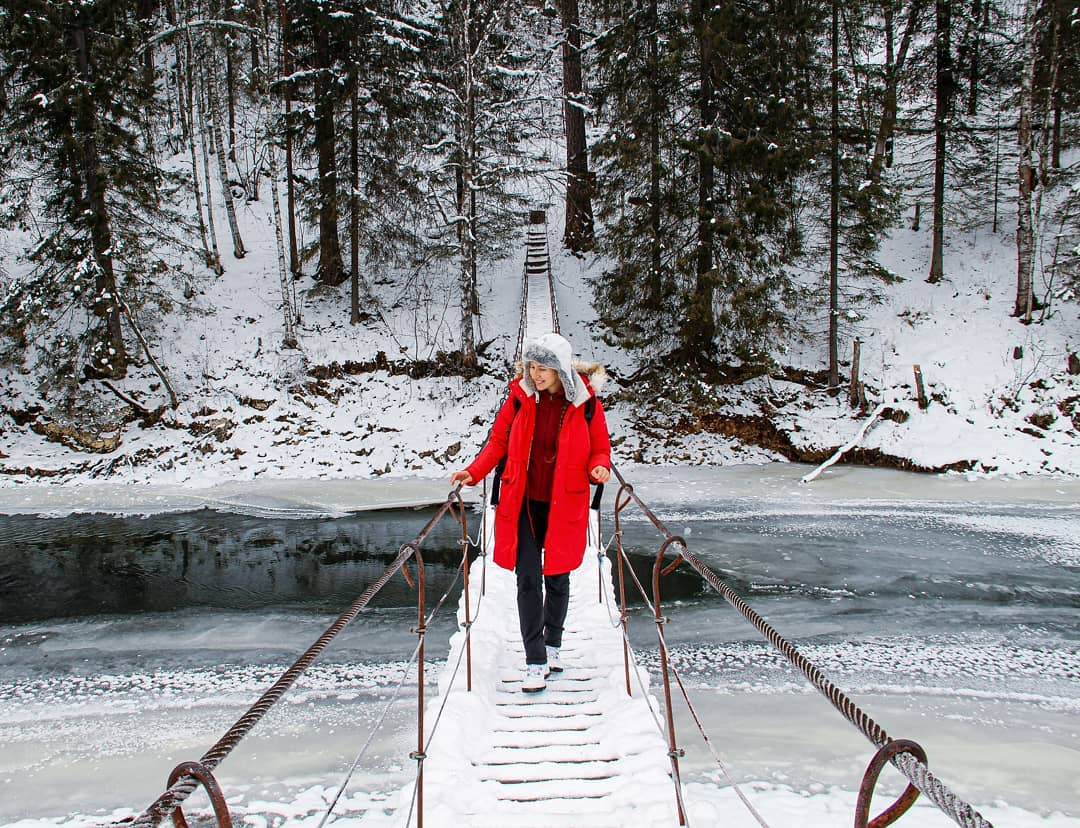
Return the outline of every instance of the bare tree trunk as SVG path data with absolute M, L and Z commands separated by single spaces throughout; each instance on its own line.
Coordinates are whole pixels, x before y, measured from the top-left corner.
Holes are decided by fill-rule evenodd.
M 563 28 L 563 45 L 562 52 L 567 184 L 564 243 L 568 249 L 575 252 L 590 249 L 594 242 L 594 223 L 591 199 L 591 180 L 589 170 L 585 123 L 581 39 L 578 0 L 560 0 L 559 5 Z
M 148 38 L 152 28 L 152 22 L 155 12 L 155 0 L 136 0 L 136 18 L 139 23 L 139 29 L 141 37 Z M 144 81 L 147 88 L 153 88 L 155 75 L 153 46 L 148 45 L 142 53 Z M 144 121 L 142 133 L 148 155 L 152 156 L 156 153 L 154 130 Z
M 191 120 L 190 102 L 187 96 L 188 88 L 187 81 L 188 75 L 179 39 L 173 39 L 174 65 L 171 71 L 166 73 L 166 83 L 172 87 L 166 97 L 169 102 L 170 129 L 179 125 L 182 141 L 187 141 L 194 126 Z M 177 23 L 176 11 L 172 0 L 164 2 L 167 23 L 171 27 L 175 27 Z
M 230 187 L 223 137 L 222 120 L 222 111 L 218 78 L 216 77 L 220 64 L 211 44 L 205 44 L 207 48 L 207 55 L 205 76 L 212 123 L 211 132 L 215 145 L 220 184 L 232 237 L 235 258 L 242 259 L 247 254 L 240 234 Z
M 119 303 L 131 329 L 135 334 L 155 372 L 163 382 L 169 396 L 171 408 L 175 410 L 179 404 L 177 395 L 166 373 L 154 356 L 144 335 L 136 322 L 129 306 L 121 299 Z
M 232 40 L 235 35 L 228 31 L 224 36 L 220 46 L 224 54 L 224 73 L 226 97 L 226 109 L 228 117 L 228 157 L 236 166 L 237 160 L 235 152 L 236 142 L 236 111 L 235 70 L 233 58 Z M 230 21 L 234 20 L 233 4 L 226 4 L 226 19 Z
M 1017 274 L 1017 291 L 1012 315 L 1030 321 L 1034 303 L 1033 284 L 1035 253 L 1033 202 L 1032 195 L 1036 180 L 1033 161 L 1034 141 L 1032 122 L 1034 107 L 1034 90 L 1038 43 L 1037 21 L 1038 9 L 1038 0 L 1027 0 L 1025 5 L 1023 43 L 1024 63 L 1021 76 L 1018 140 L 1019 157 L 1018 170 Z
M 271 185 L 272 203 L 274 218 L 275 239 L 278 255 L 278 265 L 284 327 L 283 347 L 292 349 L 298 347 L 294 321 L 297 316 L 290 291 L 290 281 L 286 258 L 282 227 L 276 155 L 276 150 L 271 140 L 267 147 L 267 153 Z
M 1055 169 L 1061 169 L 1062 127 L 1062 108 L 1060 102 L 1060 95 L 1058 95 L 1055 100 L 1053 111 L 1052 138 L 1051 153 L 1051 166 Z
M 649 191 L 650 195 L 651 269 L 652 299 L 656 302 L 660 301 L 662 292 L 661 187 L 660 126 L 660 115 L 661 107 L 659 81 L 659 20 L 657 0 L 650 0 L 649 13 L 650 32 L 648 45 L 650 74 L 650 174 Z
M 210 236 L 211 247 L 210 252 L 215 273 L 220 276 L 224 271 L 216 230 L 216 225 L 213 206 L 209 144 L 211 140 L 203 102 L 205 90 L 199 90 L 194 96 L 196 103 L 196 112 L 203 167 L 207 190 L 206 210 L 207 214 L 207 224 Z
M 839 387 L 838 338 L 838 324 L 839 318 L 838 295 L 839 204 L 839 189 L 840 185 L 839 154 L 839 15 L 838 0 L 832 0 L 831 9 L 830 137 L 830 208 L 829 231 L 829 309 L 828 332 L 828 383 L 831 390 Z
M 261 0 L 255 0 L 255 9 L 259 19 L 264 51 L 263 59 L 267 68 L 266 84 L 261 83 L 256 87 L 259 93 L 267 102 L 268 117 L 266 123 L 266 159 L 271 185 L 272 206 L 276 248 L 278 256 L 278 270 L 284 331 L 282 347 L 289 349 L 298 347 L 295 329 L 296 312 L 292 295 L 290 291 L 291 281 L 287 267 L 283 237 L 276 151 L 274 140 L 274 125 L 279 122 L 279 114 L 268 91 L 272 68 L 270 23 Z M 257 39 L 252 39 L 252 62 L 258 61 Z
M 953 79 L 950 35 L 951 21 L 951 0 L 936 0 L 936 22 L 935 43 L 936 65 L 935 143 L 932 246 L 930 270 L 927 281 L 931 283 L 940 282 L 944 277 L 943 261 L 945 181 L 951 98 Z
M 292 93 L 292 85 L 290 81 L 284 88 L 285 163 L 287 194 L 287 218 L 289 233 L 289 255 L 290 271 L 295 279 L 301 276 L 297 237 L 295 189 L 293 156 Z M 281 56 L 282 74 L 288 78 L 292 72 L 291 47 L 291 37 L 288 11 L 284 0 L 278 0 L 281 36 Z
M 314 126 L 319 182 L 319 263 L 316 279 L 328 285 L 339 285 L 347 278 L 342 257 L 338 229 L 339 214 L 335 138 L 334 97 L 330 74 L 332 70 L 329 34 L 326 20 L 320 20 L 316 22 L 315 41 L 315 81 Z
M 984 4 L 984 0 L 973 0 L 972 16 L 974 31 L 971 52 L 969 75 L 968 116 L 974 116 L 978 114 L 979 84 L 981 77 L 981 50 L 984 25 L 983 15 L 988 13 L 989 2 Z
M 458 204 L 458 228 L 461 251 L 461 274 L 462 362 L 465 367 L 475 366 L 477 361 L 475 337 L 475 279 L 476 269 L 475 202 L 473 184 L 476 159 L 476 116 L 475 99 L 476 95 L 473 59 L 474 47 L 472 35 L 472 8 L 469 2 L 464 36 L 467 47 L 465 61 L 465 78 L 466 106 L 465 133 L 462 137 L 462 162 L 459 169 Z
M 1052 152 L 1056 155 L 1056 147 L 1051 151 L 1051 136 L 1060 125 L 1051 121 L 1052 116 L 1059 116 L 1060 110 L 1056 105 L 1059 95 L 1059 82 L 1061 62 L 1062 9 L 1059 3 L 1051 4 L 1052 26 L 1052 34 L 1049 53 L 1048 82 L 1042 90 L 1042 106 L 1040 117 L 1038 152 L 1039 156 L 1039 181 L 1042 186 L 1038 188 L 1036 218 L 1041 215 L 1042 194 L 1050 183 L 1049 170 Z
M 713 307 L 716 272 L 713 259 L 714 234 L 713 229 L 714 214 L 713 199 L 715 172 L 712 143 L 708 138 L 714 125 L 715 112 L 711 65 L 713 57 L 706 30 L 710 3 L 706 0 L 695 0 L 694 21 L 698 37 L 699 95 L 698 99 L 700 140 L 703 146 L 698 153 L 697 246 L 694 298 L 688 311 L 689 336 L 685 338 L 690 349 L 703 359 L 711 359 L 716 331 L 715 316 Z
M 181 110 L 190 127 L 187 131 L 187 140 L 191 162 L 192 182 L 201 241 L 206 265 L 219 276 L 224 272 L 217 246 L 216 233 L 213 229 L 212 201 L 209 176 L 206 177 L 207 206 L 210 218 L 213 250 L 209 244 L 207 222 L 204 215 L 202 188 L 200 184 L 195 131 L 197 122 L 201 124 L 203 118 L 196 119 L 191 41 L 187 38 L 187 64 L 184 74 L 184 88 L 181 99 L 183 105 Z M 178 72 L 179 77 L 180 51 L 177 47 Z
M 210 249 L 207 226 L 205 218 L 202 196 L 202 188 L 199 180 L 198 163 L 194 134 L 190 133 L 187 141 L 189 150 L 192 175 L 192 184 L 201 242 L 204 253 L 205 264 L 220 276 L 223 271 L 219 259 Z
M 350 248 L 351 283 L 350 324 L 357 325 L 360 320 L 360 274 L 359 251 L 359 95 L 357 73 L 354 66 L 350 74 L 351 95 L 350 106 Z
M 885 85 L 883 92 L 882 112 L 868 177 L 873 182 L 879 182 L 884 166 L 891 163 L 891 149 L 898 110 L 897 90 L 910 48 L 911 43 L 916 32 L 920 15 L 927 0 L 911 0 L 908 17 L 898 50 L 893 57 L 892 52 L 892 35 L 890 30 L 887 34 L 887 53 Z M 891 30 L 891 17 L 887 29 Z M 892 5 L 886 0 L 886 6 Z

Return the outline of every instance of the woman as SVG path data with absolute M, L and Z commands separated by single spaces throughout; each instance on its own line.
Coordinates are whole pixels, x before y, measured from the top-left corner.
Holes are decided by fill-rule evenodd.
M 511 381 L 508 398 L 497 413 L 489 439 L 471 465 L 452 474 L 450 482 L 474 485 L 505 459 L 495 520 L 495 564 L 516 571 L 519 620 L 526 658 L 526 672 L 522 687 L 526 693 L 544 690 L 548 673 L 563 671 L 559 657 L 569 598 L 570 572 L 582 564 L 589 520 L 589 482 L 604 483 L 610 478 L 610 442 L 603 409 L 588 378 L 580 369 L 602 380 L 602 368 L 574 365 L 569 341 L 551 332 L 524 344 L 522 375 Z

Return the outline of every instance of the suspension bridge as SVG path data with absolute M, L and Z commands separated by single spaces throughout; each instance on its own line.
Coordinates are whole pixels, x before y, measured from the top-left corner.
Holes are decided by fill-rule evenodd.
M 883 828 L 900 818 L 922 794 L 960 826 L 993 827 L 930 771 L 922 748 L 914 742 L 893 738 L 688 549 L 684 539 L 667 530 L 617 469 L 612 531 L 606 542 L 597 512 L 593 512 L 584 563 L 571 575 L 571 597 L 562 651 L 565 671 L 551 676 L 543 693 L 521 693 L 524 653 L 518 632 L 515 575 L 488 563 L 493 541 L 493 514 L 485 496 L 478 525 L 471 536 L 465 504 L 456 488 L 410 544 L 403 545 L 394 561 L 200 759 L 180 763 L 170 774 L 165 791 L 128 825 L 153 826 L 167 819 L 184 828 L 183 802 L 200 787 L 208 794 L 218 826 L 232 828 L 231 815 L 214 771 L 344 628 L 355 620 L 388 580 L 402 573 L 417 593 L 417 644 L 412 658 L 417 719 L 413 781 L 380 807 L 358 816 L 334 814 L 371 741 L 373 730 L 317 822 L 370 828 L 536 826 L 559 824 L 670 826 L 691 824 L 692 804 L 686 801 L 678 763 L 682 754 L 672 712 L 674 702 L 684 702 L 723 775 L 727 773 L 668 654 L 662 600 L 662 579 L 680 566 L 691 568 L 768 641 L 877 748 L 861 782 L 854 820 L 855 828 Z M 534 211 L 527 226 L 518 351 L 526 338 L 560 329 L 545 215 Z M 443 519 L 455 519 L 461 527 L 461 562 L 454 583 L 433 603 L 427 595 L 422 545 L 432 528 Z M 650 587 L 639 582 L 622 547 L 620 521 L 629 508 L 639 509 L 656 529 L 659 541 Z M 627 592 L 650 608 L 655 623 L 660 656 L 659 685 L 637 662 L 628 636 Z M 428 625 L 458 591 L 457 626 L 432 696 L 425 671 L 424 648 Z M 871 819 L 870 803 L 879 772 L 889 762 L 910 781 L 905 792 L 882 813 Z M 761 826 L 769 825 L 732 781 L 741 806 Z

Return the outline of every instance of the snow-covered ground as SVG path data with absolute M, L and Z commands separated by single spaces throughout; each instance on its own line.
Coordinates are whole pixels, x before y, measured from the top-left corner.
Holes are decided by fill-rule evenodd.
M 378 284 L 383 305 L 360 326 L 348 325 L 348 285 L 334 289 L 298 283 L 303 320 L 298 350 L 283 350 L 276 253 L 264 201 L 237 205 L 248 254 L 242 261 L 226 257 L 227 272 L 219 279 L 200 267 L 189 276 L 197 291 L 189 302 L 177 293 L 175 308 L 158 326 L 152 341 L 162 354 L 182 404 L 150 429 L 132 421 L 104 434 L 120 442 L 106 454 L 75 450 L 5 418 L 0 424 L 0 488 L 70 487 L 103 480 L 201 488 L 244 480 L 309 478 L 343 480 L 444 475 L 477 451 L 508 378 L 517 338 L 527 225 L 503 258 L 480 272 L 486 376 L 468 381 L 450 375 L 415 378 L 378 367 L 379 353 L 393 366 L 409 359 L 436 359 L 439 351 L 456 348 L 453 275 L 434 266 L 397 289 Z M 881 304 L 861 306 L 847 320 L 840 358 L 850 356 L 852 336 L 862 339 L 861 376 L 874 402 L 890 407 L 858 446 L 920 469 L 968 468 L 982 475 L 1080 475 L 1080 378 L 1066 373 L 1067 354 L 1080 350 L 1080 308 L 1074 300 L 1056 298 L 1049 319 L 1026 327 L 1009 316 L 1014 292 L 1015 257 L 1011 232 L 950 233 L 944 282 L 926 284 L 930 235 L 901 226 L 884 243 L 879 260 L 898 280 L 880 288 Z M 782 459 L 776 452 L 722 433 L 663 399 L 635 405 L 619 398 L 617 381 L 606 388 L 617 460 L 674 465 L 761 463 Z M 767 420 L 798 449 L 826 451 L 845 444 L 862 424 L 843 399 L 774 376 L 711 390 L 716 415 Z M 589 279 L 606 266 L 601 258 L 568 256 L 561 250 L 561 215 L 556 201 L 547 224 L 562 329 L 583 359 L 601 361 L 623 378 L 635 368 L 629 356 L 603 343 L 592 307 Z M 776 359 L 791 368 L 820 371 L 825 363 L 823 340 L 789 344 Z M 151 410 L 166 400 L 155 376 L 143 365 L 119 386 Z M 22 373 L 8 371 L 0 380 L 9 407 L 33 396 Z M 913 365 L 920 365 L 932 405 L 922 412 L 915 402 Z M 805 312 L 798 321 L 810 330 L 822 330 L 821 319 Z

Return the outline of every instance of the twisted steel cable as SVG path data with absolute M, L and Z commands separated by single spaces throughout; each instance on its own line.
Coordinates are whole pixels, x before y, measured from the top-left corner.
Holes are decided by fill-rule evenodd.
M 617 468 L 612 468 L 622 487 L 664 537 L 680 544 L 682 557 L 697 573 L 749 622 L 822 693 L 841 714 L 879 749 L 892 740 L 884 729 L 827 678 L 823 671 L 801 653 L 688 549 L 682 539 L 673 535 L 640 498 L 622 476 Z M 928 767 L 910 754 L 900 754 L 889 760 L 943 812 L 964 828 L 993 828 L 992 824 L 930 772 Z
M 211 773 L 318 657 L 335 637 L 369 604 L 371 600 L 401 568 L 434 526 L 456 503 L 460 503 L 460 484 L 452 491 L 435 515 L 428 522 L 414 541 L 403 545 L 395 559 L 346 611 L 341 614 L 297 660 L 198 761 Z M 194 776 L 187 774 L 178 779 L 136 819 L 124 825 L 153 827 L 167 817 L 193 793 L 200 783 Z

